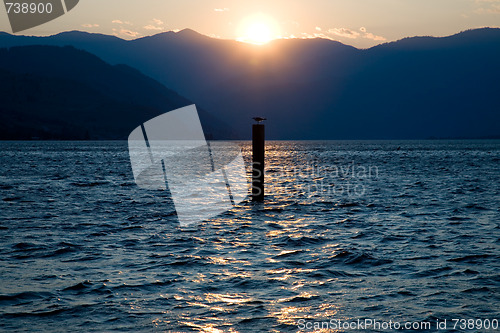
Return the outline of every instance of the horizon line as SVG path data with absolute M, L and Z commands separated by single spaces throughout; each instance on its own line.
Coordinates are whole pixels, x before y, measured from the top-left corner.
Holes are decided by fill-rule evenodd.
M 17 34 L 5 31 L 0 31 L 0 34 L 5 34 L 18 37 L 32 37 L 45 38 L 52 37 L 66 33 L 81 33 L 91 35 L 99 35 L 113 37 L 125 41 L 134 41 L 170 33 L 177 34 L 191 32 L 203 37 L 215 40 L 234 42 L 256 47 L 265 47 L 277 41 L 290 40 L 324 40 L 338 43 L 361 50 L 367 50 L 382 45 L 389 44 L 412 38 L 446 38 L 456 36 L 469 31 L 492 29 L 493 30 L 500 30 L 500 26 L 484 26 L 462 30 L 453 34 L 440 36 L 426 35 L 417 35 L 404 37 L 396 40 L 388 41 L 383 41 L 380 43 L 366 48 L 362 48 L 342 42 L 333 38 L 329 38 L 324 35 L 307 36 L 303 37 L 289 36 L 275 38 L 264 44 L 257 44 L 236 39 L 227 38 L 223 38 L 216 36 L 207 35 L 190 28 L 167 30 L 154 34 L 128 39 L 113 34 L 109 34 L 98 32 L 92 32 L 80 30 L 70 30 L 59 32 L 54 34 L 40 35 Z

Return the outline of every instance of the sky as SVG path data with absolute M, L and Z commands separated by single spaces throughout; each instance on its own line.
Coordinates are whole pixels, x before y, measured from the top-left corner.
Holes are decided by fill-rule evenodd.
M 18 33 L 24 35 L 50 35 L 71 30 L 76 30 L 114 35 L 126 39 L 132 39 L 155 34 L 166 31 L 175 31 L 189 28 L 205 35 L 217 38 L 264 42 L 276 38 L 310 38 L 319 37 L 332 39 L 361 49 L 411 36 L 448 36 L 472 28 L 500 26 L 500 0 L 306 0 L 256 0 L 250 1 L 230 0 L 81 0 L 78 6 L 63 16 L 46 24 Z M 11 32 L 5 9 L 0 8 L 0 31 Z

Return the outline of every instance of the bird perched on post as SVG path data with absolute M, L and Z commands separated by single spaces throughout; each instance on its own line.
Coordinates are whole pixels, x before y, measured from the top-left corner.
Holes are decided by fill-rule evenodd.
M 268 119 L 261 117 L 254 117 L 251 119 L 254 119 L 257 123 L 261 123 L 263 121 Z

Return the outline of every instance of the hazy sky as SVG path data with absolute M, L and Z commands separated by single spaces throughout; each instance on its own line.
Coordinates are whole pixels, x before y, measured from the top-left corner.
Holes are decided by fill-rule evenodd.
M 78 30 L 116 35 L 123 38 L 130 39 L 158 33 L 164 31 L 190 28 L 206 35 L 228 39 L 235 39 L 245 37 L 247 27 L 252 21 L 264 19 L 274 37 L 322 37 L 334 39 L 358 47 L 366 47 L 411 36 L 422 35 L 443 36 L 453 34 L 467 29 L 488 26 L 500 27 L 500 0 L 306 0 L 256 0 L 250 1 L 228 0 L 80 0 L 80 4 L 66 15 L 46 24 L 20 33 L 27 35 L 48 35 L 70 30 Z M 12 32 L 7 20 L 6 12 L 3 7 L 0 11 L 0 31 Z

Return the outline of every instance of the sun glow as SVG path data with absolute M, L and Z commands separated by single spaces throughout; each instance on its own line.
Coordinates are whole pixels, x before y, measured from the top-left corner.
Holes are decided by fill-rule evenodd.
M 255 14 L 257 15 L 250 16 L 244 19 L 241 23 L 238 30 L 238 36 L 237 40 L 258 45 L 262 45 L 267 43 L 274 39 L 279 38 L 279 29 L 278 25 L 275 20 L 268 16 L 263 14 Z

